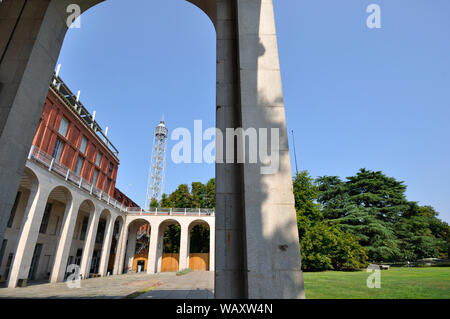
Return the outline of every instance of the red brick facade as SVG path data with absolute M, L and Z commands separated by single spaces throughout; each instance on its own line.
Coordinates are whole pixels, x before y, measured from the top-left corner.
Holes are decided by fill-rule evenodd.
M 108 147 L 105 143 L 95 132 L 67 102 L 65 102 L 64 97 L 51 87 L 49 90 L 37 130 L 32 144 L 56 159 L 60 164 L 65 166 L 79 175 L 90 183 L 94 183 L 95 187 L 105 192 L 125 205 L 129 207 L 138 206 L 124 194 L 115 188 L 119 159 Z

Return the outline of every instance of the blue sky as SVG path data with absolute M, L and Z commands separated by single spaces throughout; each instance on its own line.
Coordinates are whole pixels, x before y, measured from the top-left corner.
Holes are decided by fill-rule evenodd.
M 274 0 L 288 130 L 294 130 L 299 168 L 310 170 L 311 176 L 334 175 L 345 177 L 355 174 L 359 168 L 379 170 L 406 183 L 408 199 L 434 206 L 445 221 L 450 221 L 450 3 L 446 0 L 382 1 Z M 120 151 L 120 166 L 117 186 L 140 204 L 144 203 L 154 127 L 163 113 L 169 130 L 179 127 L 193 128 L 194 119 L 202 119 L 204 128 L 215 126 L 215 31 L 209 19 L 197 8 L 183 0 L 159 1 L 137 0 L 109 0 L 83 13 L 81 28 L 69 30 L 60 56 L 61 76 L 74 92 L 82 90 L 81 99 L 88 109 L 97 111 L 97 120 L 104 127 L 109 126 L 109 137 Z M 165 192 L 172 192 L 180 183 L 205 182 L 214 175 L 214 164 L 174 164 L 170 159 L 170 149 L 176 142 L 169 142 Z M 382 29 L 369 29 L 366 25 L 366 7 L 372 3 L 380 4 Z M 293 171 L 296 166 L 291 155 Z

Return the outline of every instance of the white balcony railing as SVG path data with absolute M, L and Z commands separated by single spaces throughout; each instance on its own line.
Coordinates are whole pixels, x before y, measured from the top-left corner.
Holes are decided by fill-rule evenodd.
M 114 199 L 110 198 L 108 194 L 97 188 L 68 168 L 58 162 L 48 154 L 32 144 L 28 158 L 29 160 L 33 160 L 39 163 L 48 169 L 48 170 L 56 173 L 66 180 L 66 181 L 75 184 L 73 185 L 88 192 L 94 197 L 105 202 L 110 205 L 118 209 L 123 212 L 127 212 L 127 207 L 121 204 Z
M 136 207 L 128 207 L 127 211 L 129 215 L 143 215 L 166 216 L 197 216 L 201 217 L 210 216 L 215 216 L 215 209 L 191 208 L 153 208 L 146 210 Z
M 144 210 L 139 207 L 126 207 L 109 196 L 108 194 L 97 188 L 68 168 L 60 164 L 48 154 L 32 144 L 32 146 L 29 153 L 28 160 L 33 160 L 39 163 L 45 167 L 50 171 L 54 172 L 75 186 L 90 193 L 90 195 L 118 209 L 123 212 L 126 212 L 130 215 L 143 215 L 166 216 L 197 216 L 201 217 L 208 216 L 215 216 L 215 209 L 193 208 L 152 208 L 148 210 Z

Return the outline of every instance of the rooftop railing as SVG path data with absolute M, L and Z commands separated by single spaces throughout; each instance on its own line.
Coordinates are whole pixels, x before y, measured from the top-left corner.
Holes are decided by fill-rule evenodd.
M 110 141 L 105 134 L 100 126 L 97 122 L 94 117 L 81 102 L 79 99 L 79 96 L 74 95 L 73 93 L 60 77 L 54 74 L 52 78 L 51 85 L 64 99 L 80 116 L 89 127 L 95 132 L 99 139 L 103 141 L 109 149 L 115 156 L 119 156 L 119 152 L 117 149 Z

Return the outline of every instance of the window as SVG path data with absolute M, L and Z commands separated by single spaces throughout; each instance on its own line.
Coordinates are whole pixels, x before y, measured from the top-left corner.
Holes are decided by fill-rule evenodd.
M 66 137 L 69 125 L 69 124 L 68 120 L 64 117 L 62 117 L 59 128 L 58 133 L 65 137 Z
M 82 223 L 81 231 L 80 236 L 80 240 L 84 240 L 86 235 L 88 224 L 89 219 L 88 217 L 84 217 Z
M 111 180 L 109 179 L 107 179 L 105 191 L 106 192 L 108 193 L 109 192 L 110 184 L 111 184 Z
M 58 231 L 59 221 L 60 223 L 60 216 L 57 216 L 57 221 L 56 219 L 55 227 L 53 233 L 53 235 L 57 235 Z
M 4 274 L 4 278 L 8 278 L 10 270 L 14 255 L 15 254 L 11 253 L 8 256 L 7 263 L 6 261 L 6 266 L 4 272 L 5 272 Z
M 114 168 L 113 163 L 110 163 L 108 171 L 108 176 L 111 177 L 112 176 L 113 168 Z
M 81 141 L 80 146 L 79 148 L 81 153 L 84 154 L 86 153 L 87 141 L 87 140 L 83 135 Z
M 98 151 L 96 158 L 96 164 L 99 168 L 100 166 L 100 165 L 102 154 L 99 152 Z
M 18 192 L 16 196 L 14 204 L 11 211 L 9 219 L 7 225 L 8 228 L 11 228 L 13 224 L 14 219 L 18 205 L 18 204 L 20 200 L 21 192 Z
M 84 158 L 80 156 L 79 156 L 77 160 L 75 171 L 75 174 L 79 176 L 81 176 L 81 173 L 84 162 Z
M 98 169 L 94 169 L 93 177 L 92 179 L 92 183 L 94 186 L 95 188 L 96 186 L 96 185 L 98 177 L 99 171 Z
M 7 239 L 3 239 L 2 244 L 0 250 L 0 265 L 2 265 L 2 263 L 3 259 L 7 244 L 8 240 Z
M 45 234 L 47 230 L 47 228 L 51 213 L 52 205 L 51 203 L 47 203 L 46 207 L 45 208 L 44 215 L 41 224 L 39 232 L 43 234 Z
M 64 146 L 64 142 L 59 138 L 57 138 L 54 149 L 52 155 L 53 158 L 58 162 L 60 162 L 61 157 Z

